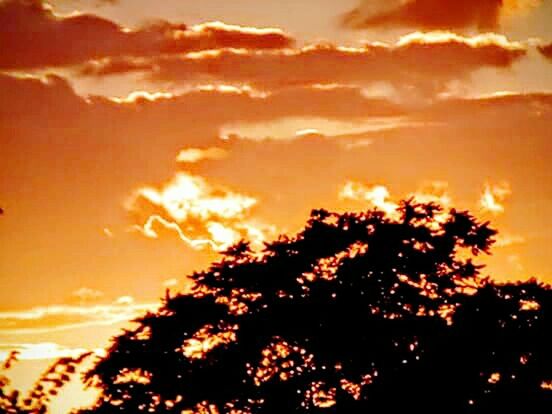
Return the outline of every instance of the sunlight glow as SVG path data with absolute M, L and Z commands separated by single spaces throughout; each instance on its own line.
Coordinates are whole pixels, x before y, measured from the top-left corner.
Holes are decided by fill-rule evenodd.
M 506 199 L 511 193 L 510 185 L 507 183 L 501 183 L 503 184 L 493 185 L 487 184 L 481 197 L 480 202 L 481 209 L 491 213 L 497 215 L 504 213 L 505 209 L 504 204 L 503 204 Z
M 236 340 L 236 336 L 235 332 L 238 326 L 229 326 L 219 332 L 215 332 L 214 326 L 208 325 L 197 332 L 192 338 L 185 340 L 181 348 L 175 350 L 178 352 L 182 352 L 187 358 L 196 359 L 204 358 L 209 351 L 220 345 L 232 342 Z
M 223 159 L 227 157 L 227 152 L 221 148 L 215 147 L 205 148 L 207 149 L 195 148 L 188 148 L 181 150 L 177 156 L 176 161 L 182 163 L 196 163 L 200 161 L 207 160 L 219 160 Z
M 257 203 L 256 199 L 226 190 L 218 191 L 209 184 L 204 178 L 181 172 L 160 190 L 150 187 L 145 187 L 138 190 L 138 194 L 153 204 L 163 208 L 173 219 L 179 222 L 192 217 L 203 219 L 208 219 L 212 217 L 218 217 L 229 219 L 241 216 L 248 210 Z
M 266 234 L 275 232 L 274 228 L 250 218 L 251 210 L 257 203 L 257 199 L 208 182 L 205 178 L 180 171 L 172 180 L 164 184 L 160 188 L 144 187 L 136 191 L 134 197 L 127 202 L 127 210 L 140 213 L 152 209 L 157 212 L 149 215 L 144 224 L 136 224 L 131 228 L 140 232 L 148 238 L 156 239 L 160 236 L 154 225 L 158 225 L 176 232 L 181 240 L 194 249 L 201 250 L 207 247 L 217 251 L 224 250 L 242 239 L 251 241 L 254 246 L 260 247 L 267 238 Z M 197 159 L 196 154 L 186 153 L 187 159 Z M 221 154 L 217 151 L 217 156 Z
M 494 33 L 486 33 L 468 37 L 462 36 L 452 32 L 446 31 L 432 31 L 428 32 L 415 32 L 402 36 L 397 43 L 397 47 L 406 46 L 410 44 L 439 44 L 452 42 L 463 43 L 472 47 L 478 47 L 490 45 L 497 45 L 506 49 L 523 51 L 525 47 L 522 43 L 509 41 L 506 36 Z
M 367 201 L 377 208 L 380 209 L 390 216 L 395 216 L 397 213 L 398 205 L 389 199 L 390 195 L 389 191 L 384 185 L 377 185 L 370 187 L 358 182 L 348 181 L 339 193 L 339 199 L 346 200 Z

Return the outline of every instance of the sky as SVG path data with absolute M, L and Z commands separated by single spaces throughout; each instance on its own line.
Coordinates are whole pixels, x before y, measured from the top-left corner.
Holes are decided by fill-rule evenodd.
M 550 131 L 552 127 L 552 2 L 548 0 L 264 0 L 147 1 L 143 0 L 0 0 L 0 284 L 0 357 L 17 348 L 22 360 L 12 373 L 15 385 L 28 386 L 52 359 L 94 349 L 100 356 L 110 339 L 135 316 L 156 308 L 166 289 L 175 292 L 188 288 L 187 274 L 204 268 L 232 243 L 245 237 L 257 248 L 280 234 L 298 232 L 312 208 L 359 210 L 377 207 L 392 213 L 400 199 L 412 197 L 470 211 L 500 231 L 492 256 L 480 260 L 487 265 L 483 273 L 501 281 L 535 278 L 552 283 L 549 263 L 552 221 L 552 183 Z M 94 393 L 81 393 L 76 382 L 56 402 L 54 413 L 86 403 Z

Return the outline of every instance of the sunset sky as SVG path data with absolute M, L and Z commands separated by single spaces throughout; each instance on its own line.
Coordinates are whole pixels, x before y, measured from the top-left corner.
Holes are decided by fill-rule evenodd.
M 154 309 L 166 289 L 185 289 L 187 273 L 206 267 L 220 251 L 244 237 L 258 247 L 279 234 L 297 232 L 312 208 L 356 210 L 378 207 L 392 214 L 399 200 L 409 197 L 469 210 L 485 221 L 489 219 L 500 234 L 484 273 L 504 281 L 535 277 L 551 283 L 552 219 L 552 0 L 523 0 L 205 0 L 51 0 L 0 0 L 0 245 L 0 358 L 13 349 L 20 349 L 22 360 L 13 373 L 16 384 L 28 385 L 53 358 L 104 348 L 126 322 L 148 309 Z M 71 390 L 58 400 L 55 413 L 86 402 L 89 396 Z

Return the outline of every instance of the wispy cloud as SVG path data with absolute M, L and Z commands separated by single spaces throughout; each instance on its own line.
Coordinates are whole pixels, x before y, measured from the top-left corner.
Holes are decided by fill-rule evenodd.
M 148 237 L 153 238 L 159 237 L 154 225 L 158 224 L 165 228 L 175 231 L 184 242 L 194 249 L 209 247 L 215 250 L 223 250 L 242 239 L 248 239 L 261 244 L 265 239 L 264 234 L 266 227 L 257 223 L 252 219 L 251 210 L 258 202 L 257 198 L 237 192 L 222 185 L 212 184 L 203 177 L 179 171 L 174 178 L 166 183 L 162 184 L 160 188 L 148 186 L 138 189 L 127 204 L 127 209 L 132 212 L 138 217 L 146 217 L 145 224 L 137 224 L 133 227 L 139 230 Z
M 391 217 L 397 217 L 399 207 L 398 200 L 391 196 L 390 192 L 386 186 L 382 185 L 368 185 L 361 182 L 349 181 L 344 185 L 340 191 L 339 196 L 340 200 L 346 200 L 366 202 L 375 207 L 381 210 Z M 422 203 L 434 203 L 438 204 L 444 208 L 450 207 L 452 200 L 448 190 L 448 183 L 443 181 L 427 181 L 415 192 L 403 196 L 404 199 L 412 199 L 417 202 Z
M 17 358 L 20 360 L 32 360 L 55 359 L 70 357 L 71 358 L 77 358 L 83 354 L 91 351 L 91 350 L 83 348 L 72 348 L 49 342 L 43 342 L 41 343 L 0 343 L 0 361 L 4 360 L 14 351 L 18 352 Z M 101 356 L 105 355 L 105 350 L 97 348 L 99 349 L 92 350 L 96 355 Z
M 104 292 L 86 287 L 81 287 L 73 292 L 72 296 L 79 301 L 83 303 L 96 301 L 100 299 L 104 296 Z
M 179 283 L 178 279 L 174 278 L 170 278 L 172 279 L 168 279 L 163 282 L 163 286 L 169 288 L 177 286 Z
M 258 202 L 255 198 L 237 193 L 223 187 L 215 187 L 209 183 L 202 177 L 180 172 L 171 180 L 165 184 L 159 189 L 147 186 L 137 190 L 136 198 L 143 199 L 152 204 L 163 209 L 172 218 L 178 221 L 197 219 L 205 220 L 214 219 L 229 219 L 241 217 Z
M 219 22 L 210 22 L 193 26 L 165 21 L 161 21 L 136 29 L 130 29 L 102 17 L 91 14 L 74 14 L 67 16 L 57 15 L 50 6 L 40 0 L 8 0 L 0 3 L 0 42 L 3 46 L 3 52 L 0 57 L 0 69 L 23 69 L 70 65 L 83 63 L 89 60 L 110 57 L 134 56 L 139 57 L 188 52 L 228 47 L 263 49 L 288 47 L 293 44 L 293 40 L 279 29 L 245 27 L 230 25 Z M 71 46 L 67 46 L 67 39 L 71 39 Z
M 480 200 L 480 206 L 482 211 L 489 212 L 495 215 L 503 214 L 505 210 L 504 202 L 511 194 L 510 185 L 505 182 L 504 183 L 492 185 L 486 183 L 485 188 Z
M 381 185 L 368 186 L 358 182 L 349 181 L 344 185 L 339 194 L 339 198 L 343 200 L 365 201 L 370 203 L 375 207 L 383 211 L 391 216 L 396 214 L 399 206 L 390 199 L 390 192 L 385 186 Z
M 511 234 L 507 233 L 501 233 L 496 237 L 496 241 L 494 246 L 499 247 L 507 247 L 519 245 L 526 243 L 526 238 L 520 235 Z
M 135 225 L 131 227 L 149 238 L 155 239 L 159 238 L 159 234 L 155 229 L 155 225 L 158 224 L 167 229 L 175 231 L 178 235 L 180 239 L 192 248 L 200 250 L 206 247 L 210 247 L 215 250 L 222 250 L 235 242 L 235 233 L 230 231 L 229 236 L 223 239 L 219 233 L 217 240 L 223 243 L 220 246 L 214 239 L 215 237 L 211 234 L 212 239 L 210 238 L 193 238 L 186 235 L 178 223 L 165 219 L 158 215 L 150 215 L 144 225 Z
M 87 327 L 111 325 L 127 322 L 147 311 L 157 309 L 160 304 L 148 303 L 135 303 L 131 301 L 118 300 L 110 304 L 86 305 L 54 305 L 42 307 L 36 307 L 28 310 L 0 312 L 0 333 L 4 335 L 22 335 L 46 333 L 76 329 Z
M 452 198 L 449 192 L 449 184 L 445 181 L 428 181 L 423 183 L 421 187 L 416 192 L 408 194 L 407 198 L 411 198 L 420 203 L 435 203 L 440 205 L 445 208 L 451 207 L 452 202 Z
M 181 150 L 176 157 L 176 161 L 182 163 L 196 163 L 205 160 L 219 160 L 223 159 L 228 155 L 225 150 L 217 147 L 210 147 L 205 149 L 199 148 L 186 148 Z

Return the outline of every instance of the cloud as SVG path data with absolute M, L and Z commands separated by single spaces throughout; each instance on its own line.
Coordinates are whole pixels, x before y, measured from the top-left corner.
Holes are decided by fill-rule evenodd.
M 16 343 L 12 344 L 8 343 L 0 343 L 0 361 L 4 360 L 14 351 L 18 351 L 17 360 L 35 360 L 68 358 L 77 358 L 85 353 L 90 352 L 90 349 L 78 348 L 71 348 L 54 343 L 48 342 L 44 342 L 42 343 Z M 104 356 L 106 352 L 102 349 L 96 349 L 92 351 L 98 356 Z
M 383 185 L 368 185 L 361 182 L 353 181 L 348 181 L 342 188 L 339 193 L 339 199 L 344 200 L 366 202 L 384 212 L 391 217 L 397 216 L 399 206 L 398 202 L 394 201 L 387 187 Z M 448 192 L 448 183 L 443 181 L 431 181 L 424 183 L 416 192 L 406 195 L 404 199 L 412 199 L 420 203 L 436 203 L 447 209 L 451 204 L 451 198 Z
M 76 299 L 81 303 L 92 302 L 96 301 L 100 299 L 104 296 L 104 293 L 98 290 L 92 289 L 85 287 L 83 287 L 76 290 L 72 293 L 72 297 Z
M 356 139 L 358 140 L 353 140 L 344 144 L 344 148 L 347 150 L 352 150 L 365 147 L 372 145 L 374 141 L 371 139 Z
M 211 22 L 189 27 L 183 24 L 161 21 L 133 30 L 121 26 L 114 22 L 92 14 L 74 14 L 67 16 L 57 16 L 51 8 L 40 0 L 8 0 L 0 3 L 0 44 L 4 45 L 0 59 L 0 69 L 25 69 L 79 64 L 94 59 L 109 57 L 133 56 L 139 57 L 188 52 L 225 47 L 264 49 L 288 47 L 293 43 L 292 39 L 280 30 L 271 28 L 261 29 L 229 25 L 218 22 Z M 71 39 L 70 44 L 66 40 Z
M 268 120 L 261 122 L 248 122 L 248 121 L 228 123 L 221 130 L 220 137 L 223 141 L 238 140 L 249 140 L 263 142 L 278 140 L 284 141 L 293 140 L 320 142 L 339 141 L 342 148 L 351 149 L 365 147 L 373 143 L 373 139 L 366 139 L 367 134 L 407 128 L 427 127 L 431 123 L 420 121 L 410 121 L 408 116 L 393 116 L 376 117 L 365 119 L 353 119 L 354 123 L 345 119 L 337 119 L 333 120 L 320 117 L 309 116 L 307 117 L 287 117 L 283 119 Z M 311 124 L 311 128 L 301 128 L 302 126 Z
M 170 278 L 172 279 L 168 279 L 163 282 L 163 286 L 169 288 L 177 286 L 180 283 L 178 279 L 174 278 Z
M 348 27 L 356 29 L 380 27 L 393 28 L 397 27 L 418 28 L 426 30 L 442 29 L 453 30 L 469 28 L 475 28 L 482 31 L 496 29 L 500 24 L 500 20 L 503 15 L 514 14 L 537 7 L 543 2 L 538 0 L 400 0 L 361 0 L 359 5 L 343 17 L 343 24 Z
M 522 244 L 526 243 L 526 238 L 522 236 L 505 233 L 501 233 L 496 237 L 496 241 L 494 245 L 496 247 L 508 247 Z
M 424 183 L 417 191 L 408 195 L 407 198 L 411 198 L 420 203 L 435 203 L 440 205 L 445 208 L 451 207 L 452 199 L 449 193 L 449 186 L 448 182 L 442 181 L 430 181 Z
M 103 234 L 108 238 L 113 238 L 115 237 L 113 232 L 110 228 L 106 227 L 105 226 L 102 230 Z
M 538 47 L 538 48 L 542 55 L 551 60 L 552 60 L 552 43 L 551 43 L 547 45 L 542 45 Z
M 390 216 L 393 216 L 397 214 L 398 204 L 397 204 L 390 200 L 390 195 L 389 191 L 385 186 L 381 185 L 368 186 L 357 182 L 349 181 L 344 185 L 339 194 L 339 198 L 343 200 L 365 201 L 368 202 L 375 207 L 381 210 Z
M 29 114 L 40 117 L 53 115 L 53 117 L 58 119 L 62 118 L 65 123 L 67 118 L 79 112 L 86 111 L 87 101 L 75 93 L 71 85 L 65 78 L 55 75 L 47 75 L 43 77 L 23 76 L 13 76 L 0 73 L 0 88 L 3 98 L 0 102 L 0 119 L 5 117 L 12 119 L 16 118 L 22 115 Z M 64 111 L 59 111 L 59 114 L 54 115 L 52 114 L 62 107 Z M 33 111 L 28 111 L 31 105 Z
M 114 303 L 118 305 L 123 305 L 130 306 L 134 304 L 134 299 L 132 296 L 124 295 L 126 296 L 121 296 L 116 299 Z
M 235 233 L 230 230 L 230 238 L 227 238 L 221 241 L 220 234 L 215 240 L 214 234 L 210 234 L 213 239 L 209 238 L 202 239 L 189 237 L 185 234 L 178 223 L 165 219 L 158 215 L 150 215 L 147 219 L 144 225 L 134 225 L 132 228 L 138 231 L 148 238 L 156 239 L 159 238 L 159 234 L 154 228 L 155 224 L 158 224 L 169 230 L 175 231 L 178 235 L 181 241 L 182 241 L 194 249 L 200 250 L 206 247 L 210 247 L 214 250 L 223 250 L 239 240 L 239 237 L 235 237 Z M 216 243 L 221 242 L 221 244 Z
M 136 197 L 163 209 L 172 218 L 179 221 L 184 221 L 192 219 L 210 220 L 240 218 L 258 202 L 254 198 L 235 193 L 223 187 L 215 188 L 204 179 L 200 177 L 181 172 L 176 175 L 172 180 L 164 185 L 161 190 L 151 187 L 143 187 L 137 191 Z
M 137 143 L 141 136 L 149 142 L 152 129 L 174 138 L 176 148 L 170 149 L 176 154 L 182 146 L 182 125 L 187 125 L 188 137 L 187 145 L 205 145 L 205 134 L 211 133 L 216 136 L 221 125 L 238 121 L 259 122 L 294 116 L 302 117 L 311 116 L 345 120 L 366 119 L 373 117 L 399 116 L 405 113 L 403 107 L 384 98 L 367 97 L 362 88 L 334 85 L 291 88 L 271 93 L 260 93 L 249 88 L 210 85 L 193 88 L 178 94 L 157 92 L 151 93 L 138 91 L 121 98 L 110 98 L 94 96 L 82 97 L 77 95 L 67 80 L 53 74 L 43 77 L 0 75 L 0 87 L 4 99 L 0 99 L 0 119 L 22 129 L 34 129 L 38 120 L 52 132 L 71 126 L 87 131 L 95 131 L 95 141 L 106 135 L 112 136 L 113 128 L 121 130 L 120 135 L 134 136 Z M 195 141 L 189 135 L 197 135 Z
M 430 91 L 443 88 L 449 81 L 467 78 L 473 72 L 484 67 L 507 68 L 526 54 L 526 46 L 517 42 L 511 42 L 503 36 L 492 34 L 464 37 L 446 32 L 415 33 L 402 37 L 396 44 L 386 44 L 378 42 L 367 43 L 360 47 L 342 47 L 329 44 L 317 44 L 295 49 L 264 51 L 245 49 L 221 49 L 176 56 L 162 56 L 151 59 L 148 66 L 143 60 L 123 62 L 109 59 L 85 67 L 83 74 L 100 76 L 120 72 L 121 67 L 128 67 L 132 70 L 147 70 L 147 76 L 151 81 L 190 84 L 218 82 L 250 86 L 266 90 L 322 84 L 369 85 L 379 82 L 386 82 L 398 87 L 416 88 Z
M 192 175 L 186 172 L 178 172 L 170 182 L 162 184 L 161 188 L 145 187 L 138 189 L 127 204 L 127 209 L 139 217 L 146 217 L 145 224 L 137 224 L 133 227 L 149 238 L 159 238 L 158 232 L 154 228 L 155 224 L 176 232 L 182 241 L 195 249 L 202 249 L 208 246 L 217 251 L 224 250 L 242 239 L 247 239 L 260 244 L 265 240 L 264 229 L 251 220 L 251 210 L 257 204 L 258 200 L 250 196 L 241 194 L 224 186 L 212 184 L 202 177 Z
M 175 41 L 183 40 L 190 44 L 184 51 L 177 45 L 175 52 L 181 53 L 182 51 L 189 52 L 203 50 L 223 48 L 266 49 L 276 49 L 293 46 L 294 40 L 281 30 L 276 28 L 263 28 L 247 27 L 227 24 L 220 22 L 209 22 L 193 26 L 185 32 L 175 34 Z
M 364 201 L 392 216 L 397 213 L 399 205 L 392 199 L 389 191 L 386 186 L 380 185 L 367 185 L 363 183 L 354 181 L 348 181 L 342 188 L 339 193 L 340 200 Z M 443 181 L 434 181 L 425 183 L 416 192 L 408 194 L 405 198 L 407 199 L 411 198 L 420 203 L 437 203 L 446 209 L 451 207 L 452 199 L 448 191 L 448 183 Z M 495 185 L 486 184 L 485 189 L 479 201 L 481 210 L 498 215 L 505 212 L 504 202 L 511 192 L 508 182 Z M 505 234 L 496 239 L 498 247 L 506 247 L 515 244 L 523 243 L 525 239 L 519 236 L 514 236 Z
M 297 130 L 295 134 L 295 138 L 314 137 L 319 137 L 323 136 L 319 130 L 315 128 L 309 128 L 305 129 Z
M 520 93 L 503 91 L 492 94 L 465 98 L 454 97 L 446 98 L 436 101 L 431 105 L 426 106 L 418 111 L 412 113 L 412 120 L 429 122 L 438 119 L 443 126 L 465 129 L 466 124 L 471 124 L 470 128 L 474 128 L 488 130 L 493 127 L 496 131 L 497 126 L 507 126 L 526 131 L 523 135 L 534 133 L 540 134 L 540 132 L 529 132 L 530 130 L 537 129 L 548 121 L 552 115 L 552 93 Z M 505 134 L 504 129 L 500 133 Z
M 167 168 L 159 168 L 153 176 L 143 166 L 166 165 L 167 160 L 175 157 L 184 145 L 188 148 L 220 147 L 230 153 L 217 168 L 220 182 L 239 183 L 240 187 L 254 180 L 247 165 L 256 170 L 256 176 L 282 177 L 287 186 L 298 187 L 301 180 L 284 180 L 284 173 L 304 177 L 309 183 L 321 174 L 333 184 L 338 179 L 347 180 L 351 175 L 342 176 L 354 166 L 353 176 L 360 176 L 367 170 L 382 176 L 378 170 L 390 175 L 406 162 L 440 171 L 448 171 L 450 154 L 460 154 L 462 159 L 454 162 L 483 169 L 485 176 L 493 177 L 495 170 L 512 182 L 501 160 L 516 159 L 521 167 L 530 158 L 532 165 L 544 165 L 551 119 L 552 115 L 552 94 L 502 94 L 470 98 L 447 98 L 422 107 L 406 107 L 381 99 L 368 98 L 361 88 L 335 85 L 288 88 L 273 93 L 261 93 L 245 88 L 209 86 L 191 89 L 179 94 L 159 93 L 155 94 L 137 93 L 118 99 L 78 96 L 64 79 L 57 77 L 37 78 L 0 75 L 0 84 L 4 99 L 0 99 L 0 129 L 6 142 L 3 162 L 10 164 L 9 154 L 24 154 L 26 160 L 44 159 L 44 150 L 36 144 L 41 141 L 52 154 L 65 153 L 87 165 L 87 173 L 97 170 L 97 176 L 105 180 L 105 172 L 116 163 L 124 174 L 118 188 L 121 194 L 141 183 L 171 174 Z M 219 140 L 220 132 L 243 133 L 246 125 L 274 125 L 273 133 L 278 137 L 278 119 L 287 122 L 291 116 L 295 119 L 290 135 L 295 145 L 278 145 L 264 141 L 258 145 Z M 328 120 L 363 126 L 365 121 L 382 118 L 390 120 L 403 119 L 384 130 L 366 131 L 356 128 L 353 136 L 342 140 L 326 127 Z M 359 140 L 371 140 L 372 146 L 358 147 L 347 156 L 340 152 L 336 142 L 351 143 Z M 329 138 L 315 140 L 312 136 L 293 137 L 295 130 L 316 128 Z M 371 161 L 355 162 L 359 151 Z M 546 183 L 546 168 L 536 175 Z M 419 146 L 423 141 L 433 150 L 422 150 Z M 406 153 L 417 158 L 413 160 L 403 158 Z M 315 154 L 325 160 L 316 162 Z M 435 149 L 440 156 L 430 156 Z M 259 193 L 257 186 L 249 193 Z M 338 165 L 344 173 L 335 172 Z M 159 137 L 153 145 L 152 137 Z
M 136 57 L 132 58 L 128 57 L 111 57 L 107 58 L 91 60 L 83 64 L 78 73 L 83 76 L 95 76 L 99 77 L 116 75 L 121 74 L 127 74 L 135 72 L 152 72 L 155 68 L 154 64 L 151 59 L 142 57 Z
M 28 335 L 77 329 L 87 327 L 113 325 L 130 321 L 147 311 L 152 311 L 158 308 L 159 304 L 136 303 L 126 300 L 119 299 L 113 303 L 109 304 L 81 305 L 55 305 L 33 308 L 28 310 L 0 312 L 0 335 Z
M 220 148 L 214 147 L 210 147 L 205 149 L 197 148 L 187 148 L 180 151 L 177 156 L 176 161 L 182 163 L 196 163 L 205 160 L 219 160 L 223 159 L 228 155 L 226 151 Z
M 371 98 L 359 87 L 332 85 L 289 88 L 269 93 L 260 93 L 249 88 L 213 86 L 193 88 L 178 94 L 137 92 L 124 98 L 84 97 L 77 95 L 66 80 L 57 76 L 37 77 L 19 77 L 0 74 L 0 87 L 4 99 L 0 99 L 0 130 L 6 142 L 4 155 L 20 153 L 30 157 L 36 147 L 36 142 L 48 139 L 48 148 L 74 151 L 80 159 L 93 158 L 94 162 L 91 167 L 103 171 L 116 161 L 125 170 L 147 161 L 148 165 L 166 163 L 167 157 L 173 157 L 182 149 L 183 141 L 188 148 L 205 148 L 221 146 L 220 132 L 243 134 L 247 125 L 271 125 L 271 130 L 277 137 L 279 128 L 275 121 L 294 119 L 294 129 L 289 132 L 290 138 L 299 129 L 316 128 L 329 137 L 340 133 L 326 128 L 329 121 L 358 127 L 345 129 L 358 135 L 351 142 L 358 139 L 378 141 L 382 138 L 412 134 L 426 140 L 433 135 L 450 136 L 450 145 L 460 139 L 475 144 L 470 137 L 485 134 L 478 145 L 482 145 L 498 134 L 516 142 L 524 137 L 531 136 L 539 137 L 547 133 L 552 115 L 552 94 L 503 93 L 490 96 L 439 99 L 430 105 L 411 107 L 394 103 L 384 98 Z M 383 130 L 377 127 L 373 134 L 369 125 L 374 120 L 377 125 L 390 124 Z M 151 148 L 145 159 L 140 146 Z M 153 135 L 161 137 L 152 147 L 151 139 Z M 507 152 L 507 147 L 492 147 L 497 151 Z M 120 137 L 133 137 L 131 145 Z M 394 141 L 388 140 L 387 146 L 393 146 Z M 530 151 L 524 145 L 522 152 Z M 84 138 L 76 141 L 76 135 Z
M 482 211 L 489 212 L 495 215 L 503 214 L 505 210 L 504 202 L 511 193 L 510 185 L 507 183 L 503 183 L 495 185 L 487 184 L 486 183 L 485 188 L 480 200 L 480 206 Z

